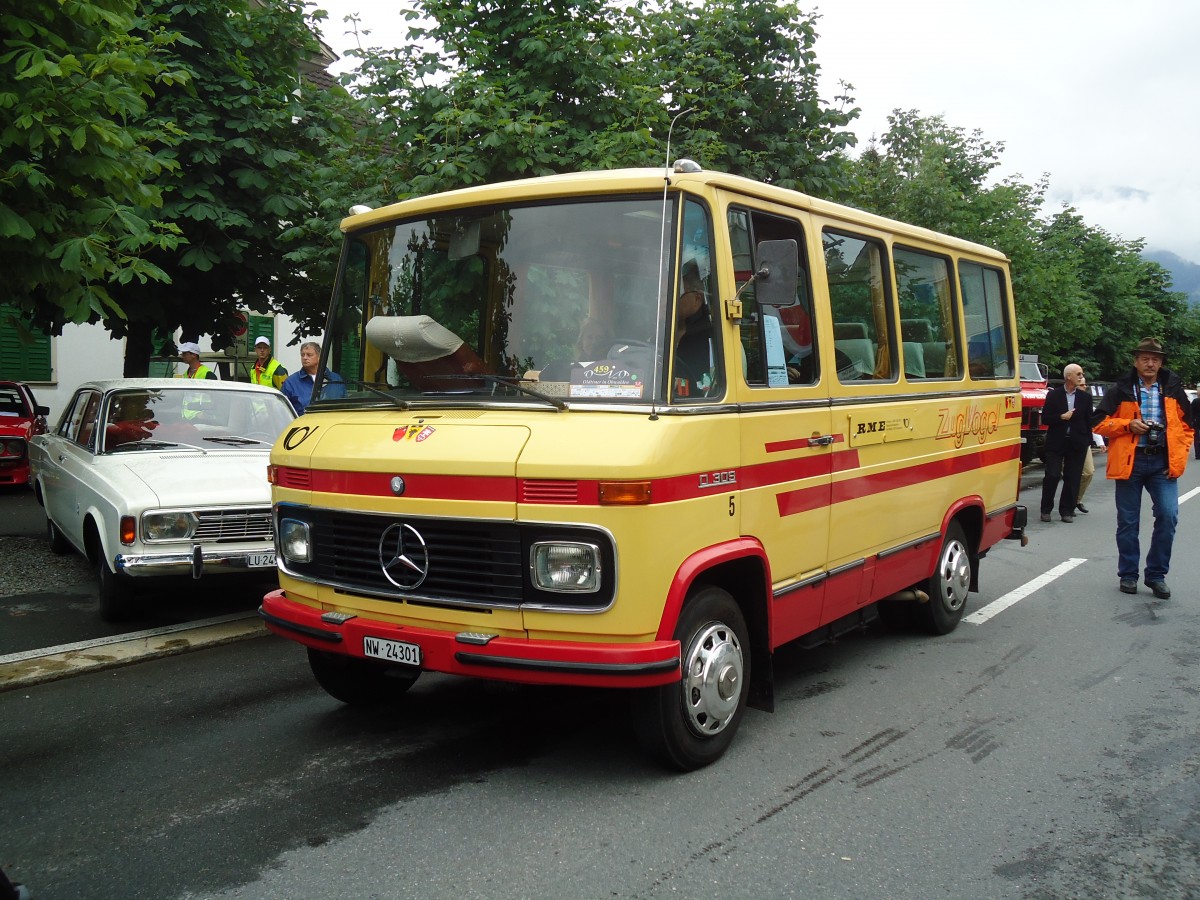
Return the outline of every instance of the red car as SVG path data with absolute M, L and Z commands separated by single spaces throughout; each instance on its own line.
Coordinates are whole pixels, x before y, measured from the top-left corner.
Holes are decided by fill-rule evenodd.
M 22 382 L 0 381 L 0 486 L 30 484 L 30 472 L 28 441 L 33 436 L 47 432 L 46 416 L 50 413 L 48 407 L 38 405 L 30 388 Z

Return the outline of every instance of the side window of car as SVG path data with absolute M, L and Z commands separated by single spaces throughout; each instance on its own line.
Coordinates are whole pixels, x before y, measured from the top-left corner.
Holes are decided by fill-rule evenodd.
M 79 431 L 79 427 L 83 412 L 86 406 L 86 395 L 81 392 L 74 396 L 57 429 L 57 434 L 65 439 L 74 441 Z
M 78 430 L 74 439 L 81 445 L 90 446 L 94 437 L 97 416 L 100 404 L 100 395 L 93 392 L 80 398 L 82 409 L 80 417 Z

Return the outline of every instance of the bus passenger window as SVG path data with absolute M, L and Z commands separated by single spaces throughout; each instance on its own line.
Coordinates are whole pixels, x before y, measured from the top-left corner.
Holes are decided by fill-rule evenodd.
M 885 251 L 879 242 L 828 231 L 822 234 L 831 308 L 834 320 L 835 355 L 838 379 L 843 382 L 864 379 L 895 379 L 891 335 L 891 311 L 885 277 Z
M 966 333 L 968 370 L 972 379 L 1010 378 L 1015 372 L 1011 347 L 1013 343 L 1005 313 L 1004 284 L 999 270 L 964 262 L 959 265 Z
M 894 250 L 894 264 L 901 319 L 901 350 L 904 363 L 903 371 L 908 379 L 958 378 L 961 374 L 958 354 L 955 347 L 953 322 L 957 319 L 948 259 L 898 247 Z

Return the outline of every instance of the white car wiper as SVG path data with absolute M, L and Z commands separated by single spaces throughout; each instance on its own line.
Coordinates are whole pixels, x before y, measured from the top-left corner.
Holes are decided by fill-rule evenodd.
M 205 441 L 232 444 L 237 445 L 273 443 L 264 440 L 234 435 L 224 435 L 222 436 L 212 436 L 203 438 Z
M 208 453 L 204 448 L 190 444 L 168 441 L 160 439 L 150 438 L 122 443 L 106 452 L 115 453 L 127 451 L 150 450 L 180 447 L 196 450 L 202 453 Z

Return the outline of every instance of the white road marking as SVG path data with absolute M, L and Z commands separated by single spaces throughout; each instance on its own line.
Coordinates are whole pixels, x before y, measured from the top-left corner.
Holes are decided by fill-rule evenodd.
M 1196 487 L 1198 488 L 1194 488 L 1183 495 L 1179 499 L 1179 503 L 1181 504 L 1200 493 L 1200 487 Z
M 1071 558 L 1023 585 L 1013 590 L 964 618 L 963 621 L 977 625 L 982 624 L 1003 611 L 1087 561 L 1085 558 Z
M 118 634 L 89 640 L 26 651 L 0 656 L 0 665 L 70 652 L 79 652 L 117 644 L 133 642 L 155 637 L 191 631 L 225 623 L 247 619 L 256 618 L 256 612 L 240 612 L 206 619 L 134 632 Z

